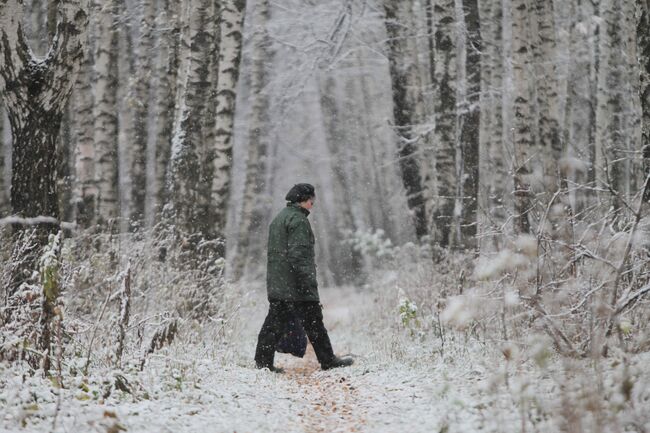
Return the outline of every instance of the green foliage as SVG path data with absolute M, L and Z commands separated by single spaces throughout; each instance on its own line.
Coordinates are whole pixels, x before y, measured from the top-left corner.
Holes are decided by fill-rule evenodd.
M 420 328 L 420 321 L 418 317 L 418 312 L 417 305 L 412 301 L 407 298 L 401 298 L 399 305 L 399 313 L 400 319 L 404 327 L 410 330 L 411 334 L 415 333 L 414 332 L 414 328 Z

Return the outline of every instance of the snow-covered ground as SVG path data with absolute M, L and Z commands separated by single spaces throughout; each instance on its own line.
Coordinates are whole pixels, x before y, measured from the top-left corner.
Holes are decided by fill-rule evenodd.
M 380 301 L 373 293 L 341 289 L 325 289 L 321 292 L 325 309 L 325 318 L 336 353 L 356 356 L 356 364 L 351 368 L 321 371 L 310 349 L 304 360 L 281 354 L 276 357 L 276 364 L 288 370 L 282 375 L 254 369 L 252 359 L 257 333 L 264 317 L 266 306 L 264 295 L 256 292 L 243 301 L 237 326 L 227 347 L 211 347 L 209 343 L 175 344 L 170 348 L 153 355 L 142 373 L 121 372 L 132 393 L 115 390 L 106 398 L 101 396 L 106 385 L 101 381 L 113 382 L 116 372 L 91 373 L 90 377 L 64 377 L 64 388 L 59 400 L 53 382 L 37 377 L 24 376 L 18 367 L 0 366 L 0 431 L 5 432 L 224 432 L 428 432 L 614 431 L 609 425 L 625 425 L 628 431 L 648 431 L 650 423 L 649 357 L 637 357 L 626 364 L 625 370 L 634 381 L 631 394 L 638 407 L 624 410 L 588 406 L 591 382 L 579 378 L 572 382 L 567 380 L 576 367 L 553 358 L 547 368 L 536 368 L 529 362 L 518 362 L 513 354 L 508 362 L 498 348 L 475 339 L 448 341 L 444 350 L 437 340 L 410 336 L 378 314 Z M 605 369 L 602 393 L 610 393 L 611 398 L 602 400 L 623 406 L 625 393 L 616 381 L 621 369 L 613 365 Z

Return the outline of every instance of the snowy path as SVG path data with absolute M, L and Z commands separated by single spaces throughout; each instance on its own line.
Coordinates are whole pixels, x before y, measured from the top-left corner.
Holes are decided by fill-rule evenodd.
M 64 391 L 55 431 L 68 432 L 91 431 L 117 433 L 117 425 L 129 432 L 320 432 L 439 432 L 503 431 L 503 423 L 517 424 L 518 415 L 507 396 L 486 392 L 492 373 L 468 352 L 442 358 L 433 346 L 426 352 L 421 348 L 426 346 L 375 328 L 381 321 L 372 315 L 377 311 L 372 295 L 337 289 L 323 292 L 324 318 L 337 354 L 353 353 L 358 361 L 350 368 L 321 371 L 310 348 L 304 360 L 281 354 L 276 357 L 276 365 L 286 368 L 286 374 L 280 375 L 254 369 L 252 359 L 257 331 L 264 318 L 266 301 L 243 307 L 241 316 L 250 323 L 232 337 L 239 344 L 224 351 L 230 356 L 218 359 L 210 355 L 211 348 L 180 348 L 172 353 L 154 356 L 138 380 L 147 392 L 149 399 L 134 399 L 128 394 L 114 393 L 108 400 L 79 398 L 79 389 L 72 384 Z M 38 377 L 25 384 L 19 376 L 7 379 L 8 371 L 4 373 L 8 388 L 0 393 L 0 402 L 8 402 L 7 411 L 0 410 L 0 432 L 52 431 L 52 417 L 57 402 L 49 385 Z M 28 407 L 10 404 L 35 391 L 41 393 L 37 407 Z

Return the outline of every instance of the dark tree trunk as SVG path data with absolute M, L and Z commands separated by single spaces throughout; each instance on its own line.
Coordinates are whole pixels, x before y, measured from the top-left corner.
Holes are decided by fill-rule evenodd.
M 8 190 L 9 185 L 6 178 L 6 169 L 5 154 L 6 150 L 4 139 L 5 118 L 4 107 L 0 104 L 0 218 L 7 215 L 10 209 L 9 202 Z
M 87 14 L 78 0 L 60 0 L 59 7 L 61 19 L 57 25 L 56 36 L 45 58 L 36 58 L 26 43 L 21 25 L 23 16 L 23 2 L 18 0 L 8 0 L 0 4 L 0 89 L 9 117 L 13 139 L 12 148 L 12 177 L 11 200 L 12 212 L 21 218 L 34 218 L 37 247 L 30 250 L 13 273 L 8 292 L 10 296 L 36 268 L 41 249 L 48 241 L 48 235 L 59 230 L 59 214 L 57 196 L 57 140 L 64 111 L 84 53 L 84 34 L 87 23 Z M 22 222 L 13 226 L 17 236 L 29 228 Z M 52 317 L 51 305 L 44 307 L 45 321 L 49 323 Z M 49 341 L 45 341 L 41 349 L 49 351 Z
M 388 38 L 389 57 L 393 99 L 393 113 L 395 125 L 395 131 L 398 138 L 398 156 L 403 184 L 407 194 L 407 203 L 414 216 L 415 228 L 416 235 L 420 238 L 428 233 L 423 194 L 422 179 L 417 154 L 418 149 L 411 126 L 417 123 L 414 102 L 410 100 L 407 90 L 409 83 L 409 71 L 404 65 L 403 57 L 406 52 L 405 35 L 403 31 L 403 27 L 398 18 L 398 1 L 385 1 L 386 27 Z
M 479 176 L 479 140 L 480 116 L 481 64 L 482 41 L 480 31 L 478 4 L 477 0 L 465 0 L 463 6 L 466 33 L 466 97 L 465 101 L 467 105 L 461 114 L 460 121 L 461 128 L 460 134 L 462 157 L 462 192 L 460 196 L 462 201 L 461 240 L 460 246 L 464 248 L 476 248 L 478 198 Z
M 160 44 L 157 71 L 159 78 L 155 100 L 156 137 L 155 142 L 155 183 L 150 188 L 154 201 L 152 208 L 153 222 L 159 222 L 163 208 L 168 203 L 168 189 L 165 180 L 168 174 L 168 168 L 170 157 L 173 133 L 175 103 L 177 99 L 177 81 L 179 65 L 179 57 L 181 26 L 178 3 L 174 0 L 169 0 L 164 3 L 163 10 L 159 13 L 160 25 L 162 34 Z
M 638 18 L 637 27 L 637 51 L 640 73 L 640 93 L 642 113 L 642 149 L 644 165 L 644 173 L 646 180 L 650 174 L 650 2 L 647 0 L 637 0 L 637 14 Z M 647 182 L 644 192 L 644 201 L 650 201 L 650 182 Z
M 130 199 L 131 205 L 129 211 L 130 228 L 134 230 L 143 224 L 144 220 L 147 197 L 146 192 L 146 153 L 148 137 L 148 128 L 149 102 L 153 49 L 153 36 L 155 24 L 155 3 L 151 0 L 143 0 L 142 5 L 143 10 L 140 22 L 140 39 L 138 43 L 136 75 L 136 82 L 134 88 L 135 99 L 133 103 L 134 140 L 132 144 L 131 167 L 131 194 Z

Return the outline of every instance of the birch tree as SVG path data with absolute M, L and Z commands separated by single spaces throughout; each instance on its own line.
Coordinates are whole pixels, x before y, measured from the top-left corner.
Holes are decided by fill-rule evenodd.
M 418 147 L 418 139 L 414 127 L 424 116 L 422 109 L 422 103 L 418 100 L 421 87 L 419 80 L 417 65 L 413 62 L 414 46 L 409 31 L 412 20 L 412 1 L 392 0 L 384 0 L 384 7 L 386 18 L 386 29 L 388 37 L 388 53 L 393 99 L 393 114 L 398 144 L 398 156 L 402 179 L 407 195 L 407 202 L 409 209 L 413 212 L 416 234 L 420 238 L 428 233 L 427 221 L 423 193 L 423 182 L 420 164 L 417 157 Z
M 508 185 L 508 156 L 505 150 L 503 129 L 504 125 L 503 113 L 504 87 L 503 6 L 501 0 L 479 1 L 481 19 L 480 28 L 482 40 L 484 41 L 481 57 L 481 77 L 480 145 L 479 153 L 480 163 L 479 169 L 481 190 L 479 196 L 481 211 L 482 228 L 481 239 L 487 234 L 486 242 L 481 244 L 481 248 L 493 247 L 499 250 L 499 236 L 506 221 L 510 202 Z
M 650 174 L 650 6 L 646 0 L 637 0 L 636 4 L 637 24 L 636 32 L 637 38 L 637 52 L 640 76 L 640 87 L 639 91 L 641 103 L 642 116 L 641 135 L 642 152 L 644 164 L 644 175 L 646 179 Z M 644 191 L 644 200 L 650 201 L 650 182 L 648 182 Z
M 353 215 L 351 204 L 354 200 L 351 194 L 351 187 L 352 179 L 347 178 L 345 162 L 348 156 L 343 151 L 340 144 L 353 142 L 348 138 L 349 132 L 348 125 L 345 125 L 336 100 L 341 97 L 341 93 L 337 92 L 336 80 L 330 76 L 321 81 L 320 92 L 320 105 L 322 112 L 323 125 L 328 152 L 330 157 L 331 171 L 333 175 L 335 196 L 342 198 L 344 203 L 349 204 L 339 209 L 339 233 L 342 234 L 346 231 L 354 232 L 358 228 Z M 337 275 L 352 276 L 352 281 L 359 284 L 362 280 L 361 272 L 363 261 L 359 252 L 342 242 L 333 242 L 331 246 L 332 251 L 330 255 L 331 269 L 337 270 Z
M 457 98 L 457 61 L 456 48 L 456 23 L 455 4 L 453 0 L 434 0 L 434 15 L 435 41 L 434 46 L 435 98 L 435 178 L 436 190 L 432 196 L 430 227 L 433 242 L 442 247 L 455 247 L 457 237 L 454 236 L 454 211 L 457 194 L 458 177 L 457 168 L 457 112 L 456 108 Z
M 36 58 L 27 44 L 21 26 L 23 18 L 23 3 L 18 0 L 9 0 L 0 4 L 0 91 L 8 114 L 13 141 L 12 146 L 12 172 L 11 205 L 13 214 L 23 217 L 50 217 L 49 221 L 38 226 L 38 244 L 46 245 L 48 234 L 58 230 L 59 216 L 56 183 L 56 143 L 64 110 L 83 56 L 84 37 L 87 21 L 87 8 L 78 0 L 62 0 L 59 4 L 59 16 L 56 33 L 47 55 L 43 58 Z M 34 269 L 35 256 L 26 260 L 24 269 Z M 21 274 L 14 278 L 15 288 L 25 275 Z M 24 230 L 24 226 L 17 225 L 16 230 Z
M 171 147 L 171 140 L 173 135 L 174 109 L 177 98 L 177 80 L 179 68 L 179 56 L 181 31 L 180 12 L 180 2 L 176 0 L 167 0 L 162 5 L 158 16 L 160 35 L 156 68 L 157 82 L 154 111 L 155 115 L 154 166 L 154 183 L 147 188 L 153 201 L 150 221 L 158 222 L 163 209 L 168 200 L 168 192 L 166 183 Z
M 213 228 L 215 237 L 223 239 L 227 213 L 227 206 L 230 196 L 232 157 L 232 139 L 233 133 L 237 82 L 238 82 L 241 59 L 242 30 L 246 0 L 224 0 L 221 5 L 220 38 L 217 96 L 216 135 L 214 167 L 211 194 L 214 213 Z
M 98 6 L 97 16 L 98 36 L 95 58 L 95 72 L 94 95 L 95 99 L 93 115 L 94 120 L 95 170 L 97 189 L 98 194 L 97 201 L 96 222 L 103 225 L 108 224 L 119 216 L 118 175 L 118 107 L 117 103 L 118 81 L 118 34 L 116 30 L 117 16 L 119 12 L 119 0 L 111 0 Z
M 7 215 L 10 209 L 8 192 L 9 190 L 6 180 L 6 162 L 5 158 L 6 150 L 4 139 L 5 117 L 4 107 L 0 104 L 0 215 Z
M 202 97 L 209 91 L 207 81 L 209 61 L 210 37 L 206 32 L 207 18 L 213 15 L 210 9 L 213 5 L 207 0 L 197 0 L 183 4 L 183 19 L 185 20 L 181 42 L 185 54 L 180 63 L 179 80 L 182 84 L 179 94 L 174 123 L 174 132 L 168 182 L 170 193 L 170 202 L 173 207 L 172 219 L 179 230 L 187 234 L 197 234 L 197 203 L 199 199 L 200 165 L 202 137 L 201 121 L 206 99 Z
M 253 21 L 254 29 L 251 41 L 252 45 L 252 56 L 250 86 L 250 92 L 252 100 L 249 128 L 249 134 L 244 191 L 236 258 L 233 273 L 234 279 L 239 279 L 243 275 L 248 257 L 260 257 L 261 250 L 255 254 L 251 254 L 255 244 L 262 246 L 259 238 L 264 236 L 266 225 L 264 220 L 270 212 L 270 205 L 262 199 L 266 190 L 267 158 L 269 146 L 269 96 L 265 89 L 268 82 L 268 75 L 265 70 L 271 54 L 269 44 L 269 37 L 267 29 L 269 17 L 269 0 L 260 0 L 253 10 Z
M 623 205 L 622 200 L 624 192 L 623 173 L 625 156 L 623 122 L 622 78 L 624 63 L 622 55 L 621 0 L 601 0 L 602 31 L 600 49 L 600 64 L 598 82 L 596 125 L 596 156 L 597 178 L 598 182 L 605 190 L 609 190 L 603 198 L 609 197 L 610 205 L 613 213 L 610 217 L 615 218 L 620 212 Z
M 457 205 L 460 209 L 461 221 L 458 243 L 463 248 L 476 248 L 479 172 L 479 146 L 480 114 L 481 74 L 481 54 L 483 46 L 480 30 L 479 10 L 477 0 L 463 0 L 464 25 L 466 34 L 465 43 L 465 77 L 464 98 L 459 121 L 460 125 L 461 160 L 459 178 L 459 190 Z
M 513 62 L 514 94 L 514 127 L 513 135 L 514 157 L 513 165 L 514 193 L 515 231 L 521 233 L 530 233 L 531 225 L 529 218 L 532 202 L 531 178 L 533 173 L 531 159 L 539 157 L 535 153 L 532 128 L 533 120 L 531 109 L 531 102 L 532 96 L 529 86 L 530 75 L 529 18 L 528 0 L 513 0 L 512 5 Z
M 556 48 L 554 18 L 552 1 L 535 2 L 534 16 L 536 17 L 538 42 L 533 45 L 533 52 L 536 74 L 538 121 L 538 130 L 537 135 L 542 152 L 546 155 L 544 159 L 545 164 L 544 175 L 546 179 L 545 185 L 547 191 L 551 192 L 559 187 L 559 178 L 558 163 L 564 155 L 562 136 L 560 132 L 559 105 L 559 92 L 555 58 L 556 54 Z
M 75 160 L 75 187 L 74 196 L 76 221 L 83 228 L 88 228 L 95 221 L 96 203 L 98 194 L 95 177 L 95 148 L 93 140 L 93 109 L 94 101 L 91 80 L 93 58 L 88 48 L 80 69 L 72 96 L 72 104 L 74 108 L 74 125 L 76 144 L 74 156 Z
M 595 154 L 594 153 L 596 101 L 596 90 L 598 62 L 598 25 L 594 14 L 598 10 L 591 3 L 581 3 L 577 5 L 572 2 L 570 11 L 573 19 L 569 33 L 569 51 L 571 58 L 568 68 L 565 108 L 564 133 L 562 138 L 568 157 L 575 160 L 574 167 L 565 173 L 568 180 L 579 187 L 570 188 L 569 199 L 574 212 L 579 213 L 587 206 L 590 199 L 593 195 Z
M 142 0 L 141 4 L 142 12 L 139 22 L 140 37 L 137 45 L 135 70 L 136 74 L 134 88 L 132 93 L 133 99 L 133 113 L 134 135 L 131 145 L 131 169 L 130 173 L 131 181 L 130 208 L 129 217 L 131 224 L 137 226 L 144 222 L 146 204 L 147 200 L 146 173 L 146 164 L 147 158 L 146 153 L 148 137 L 148 120 L 150 101 L 150 87 L 153 64 L 153 50 L 156 12 L 156 3 L 152 0 Z

